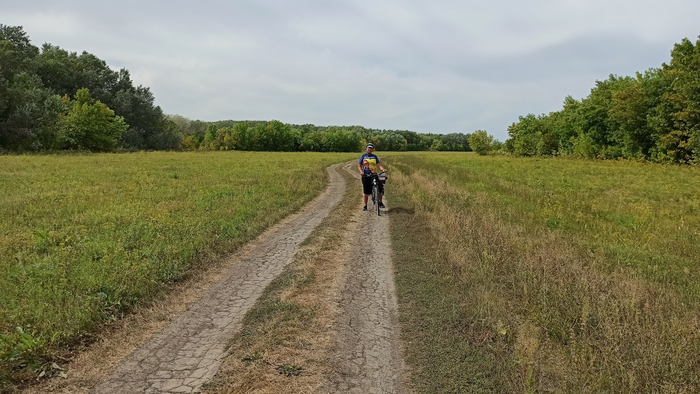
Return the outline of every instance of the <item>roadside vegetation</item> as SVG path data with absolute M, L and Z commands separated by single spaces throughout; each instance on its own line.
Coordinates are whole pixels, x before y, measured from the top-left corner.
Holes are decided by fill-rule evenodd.
M 203 269 L 214 259 L 234 250 L 317 195 L 324 186 L 324 167 L 355 155 L 282 153 L 210 152 L 206 153 L 153 153 L 39 156 L 0 156 L 0 358 L 0 387 L 11 379 L 37 378 L 35 373 L 61 374 L 60 363 L 66 351 L 92 341 L 101 326 L 117 319 L 136 305 L 146 303 L 168 289 L 169 284 L 185 278 L 190 270 Z
M 664 392 L 687 393 L 700 391 L 700 290 L 697 257 L 700 253 L 700 180 L 698 169 L 631 162 L 596 162 L 561 159 L 526 159 L 468 154 L 424 154 L 395 154 L 385 160 L 392 164 L 392 212 L 397 288 L 409 365 L 414 369 L 413 381 L 420 392 Z

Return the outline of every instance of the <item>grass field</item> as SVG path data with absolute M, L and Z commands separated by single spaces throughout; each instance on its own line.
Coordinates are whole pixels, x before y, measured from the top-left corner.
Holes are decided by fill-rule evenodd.
M 213 152 L 209 153 L 153 153 L 43 156 L 0 156 L 0 335 L 0 386 L 4 379 L 21 377 L 21 371 L 44 369 L 64 350 L 89 340 L 102 324 L 118 318 L 131 308 L 154 298 L 193 269 L 199 269 L 258 235 L 264 229 L 300 207 L 323 189 L 325 176 L 323 168 L 330 164 L 354 158 L 354 154 Z
M 700 169 L 693 167 L 670 167 L 640 163 L 482 157 L 471 154 L 424 154 L 393 154 L 384 160 L 392 169 L 391 203 L 399 214 L 393 216 L 397 282 L 408 361 L 415 369 L 414 382 L 420 392 L 666 392 L 687 393 L 700 391 L 700 294 L 698 258 L 700 247 Z
M 387 189 L 395 252 L 396 278 L 407 357 L 417 392 L 661 392 L 688 393 L 700 391 L 700 266 L 700 169 L 627 162 L 580 161 L 561 159 L 522 159 L 455 153 L 393 153 L 380 155 L 392 174 Z M 215 152 L 207 153 L 153 153 L 59 156 L 0 156 L 0 382 L 25 378 L 24 373 L 38 370 L 61 373 L 51 367 L 67 350 L 91 341 L 103 325 L 168 290 L 170 284 L 216 261 L 314 197 L 323 188 L 325 165 L 355 158 L 357 154 L 312 154 Z M 276 326 L 270 338 L 287 333 L 299 316 L 290 316 L 290 324 L 248 321 L 239 352 L 253 354 L 269 344 L 256 333 L 257 327 Z M 279 296 L 270 292 L 257 310 Z

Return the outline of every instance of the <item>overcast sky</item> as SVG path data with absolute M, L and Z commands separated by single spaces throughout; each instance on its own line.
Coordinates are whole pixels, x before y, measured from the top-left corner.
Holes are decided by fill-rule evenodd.
M 278 120 L 295 124 L 348 125 L 438 133 L 465 132 L 484 129 L 503 142 L 507 137 L 507 127 L 521 115 L 559 110 L 566 95 L 579 99 L 587 96 L 596 79 L 605 79 L 609 74 L 628 75 L 669 62 L 672 46 L 686 36 L 694 42 L 700 34 L 700 0 L 543 0 L 517 1 L 334 0 L 136 1 L 107 2 L 76 0 L 68 2 L 21 0 L 0 0 L 0 24 L 22 25 L 36 46 L 48 42 L 71 51 L 87 51 L 106 61 L 113 69 L 128 68 L 136 84 L 149 86 L 164 112 L 202 120 Z

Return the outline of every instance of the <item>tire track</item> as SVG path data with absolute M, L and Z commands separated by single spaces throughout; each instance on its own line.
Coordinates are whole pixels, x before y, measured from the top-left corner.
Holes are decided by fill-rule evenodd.
M 240 329 L 244 315 L 254 304 L 270 281 L 280 274 L 285 266 L 292 262 L 299 245 L 341 200 L 345 192 L 344 180 L 337 171 L 340 165 L 334 165 L 327 169 L 330 179 L 329 185 L 324 192 L 301 210 L 266 232 L 255 247 L 242 255 L 238 264 L 218 283 L 210 288 L 189 310 L 178 317 L 166 328 L 121 362 L 103 383 L 95 388 L 94 393 L 100 394 L 139 393 L 195 393 L 215 375 L 225 355 L 226 344 L 233 334 Z
M 343 310 L 337 324 L 338 329 L 335 349 L 333 353 L 333 372 L 329 392 L 356 393 L 398 393 L 407 392 L 403 384 L 405 369 L 402 359 L 399 337 L 398 309 L 394 283 L 388 215 L 378 216 L 373 211 L 363 212 L 358 210 L 353 219 L 355 227 L 348 233 L 351 238 L 349 252 L 347 256 L 349 265 L 340 305 Z M 359 178 L 352 163 L 345 166 L 345 170 Z

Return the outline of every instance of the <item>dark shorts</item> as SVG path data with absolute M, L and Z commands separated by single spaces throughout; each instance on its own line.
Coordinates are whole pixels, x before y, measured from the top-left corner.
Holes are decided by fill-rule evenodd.
M 373 177 L 362 176 L 363 191 L 365 195 L 369 195 L 372 194 L 372 181 Z M 378 180 L 379 189 L 379 193 L 382 194 L 384 193 L 384 185 L 380 182 Z M 375 174 L 374 177 L 378 177 Z

